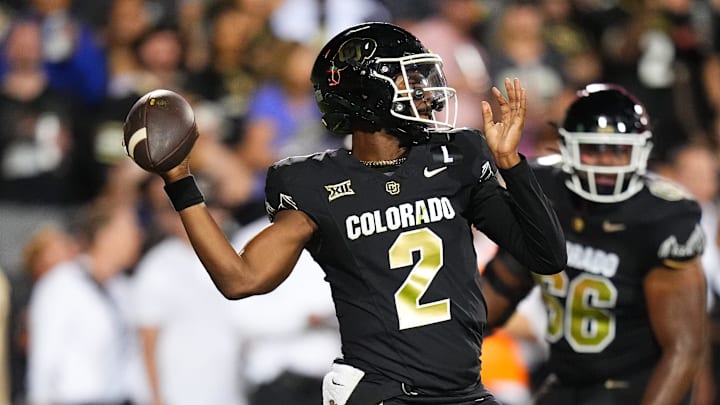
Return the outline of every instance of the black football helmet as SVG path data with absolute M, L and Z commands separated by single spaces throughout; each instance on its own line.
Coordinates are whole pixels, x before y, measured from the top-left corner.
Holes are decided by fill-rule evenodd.
M 621 86 L 603 83 L 587 85 L 568 108 L 564 121 L 559 129 L 561 153 L 563 157 L 563 170 L 570 175 L 566 182 L 566 186 L 581 197 L 594 202 L 607 203 L 623 201 L 640 191 L 643 186 L 640 176 L 646 172 L 647 162 L 652 146 L 648 114 L 643 104 Z M 583 154 L 599 154 L 601 153 L 615 153 L 623 155 L 622 163 L 609 164 L 588 163 Z
M 383 129 L 396 136 L 405 144 L 415 144 L 429 140 L 433 132 L 447 131 L 454 128 L 457 109 L 455 90 L 447 86 L 440 56 L 429 52 L 416 37 L 400 27 L 387 23 L 371 22 L 351 27 L 338 34 L 327 43 L 316 59 L 311 76 L 317 103 L 323 115 L 323 123 L 331 132 L 341 135 L 349 134 L 356 129 L 371 131 Z

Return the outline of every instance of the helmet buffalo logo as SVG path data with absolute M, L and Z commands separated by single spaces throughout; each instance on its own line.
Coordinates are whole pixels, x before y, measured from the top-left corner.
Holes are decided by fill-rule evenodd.
M 329 73 L 328 82 L 330 86 L 336 86 L 340 84 L 340 72 L 344 70 L 349 66 L 354 67 L 358 67 L 365 61 L 371 58 L 377 49 L 377 45 L 376 41 L 370 38 L 352 38 L 343 43 L 331 60 L 331 66 L 327 73 Z

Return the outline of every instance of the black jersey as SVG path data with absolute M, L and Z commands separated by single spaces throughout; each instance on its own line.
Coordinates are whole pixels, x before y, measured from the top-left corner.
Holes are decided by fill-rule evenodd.
M 627 200 L 617 203 L 591 203 L 575 195 L 564 184 L 566 178 L 559 167 L 537 165 L 535 174 L 552 202 L 565 232 L 568 255 L 567 271 L 550 276 L 540 277 L 548 316 L 547 337 L 551 346 L 550 367 L 564 383 L 602 382 L 653 367 L 660 357 L 660 349 L 651 329 L 643 286 L 644 277 L 654 267 L 663 266 L 671 268 L 701 254 L 704 246 L 704 236 L 699 224 L 700 206 L 679 187 L 655 175 L 644 176 L 642 190 Z
M 477 131 L 461 130 L 455 132 L 453 141 L 445 144 L 428 143 L 410 148 L 405 162 L 389 175 L 360 163 L 346 150 L 334 150 L 303 157 L 287 158 L 270 168 L 266 185 L 267 207 L 271 218 L 280 209 L 301 209 L 317 223 L 318 231 L 306 247 L 323 269 L 330 284 L 340 328 L 344 361 L 369 373 L 418 387 L 447 390 L 466 387 L 478 381 L 480 348 L 487 310 L 481 293 L 470 224 L 474 224 L 527 261 L 531 261 L 546 273 L 559 271 L 565 260 L 562 233 L 526 162 L 504 172 L 511 194 L 499 187 L 493 160 L 483 136 Z

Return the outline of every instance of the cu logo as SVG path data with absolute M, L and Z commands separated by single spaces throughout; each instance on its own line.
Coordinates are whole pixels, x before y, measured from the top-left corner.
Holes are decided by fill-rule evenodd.
M 390 181 L 385 184 L 385 190 L 391 195 L 398 195 L 400 192 L 400 184 L 395 181 Z

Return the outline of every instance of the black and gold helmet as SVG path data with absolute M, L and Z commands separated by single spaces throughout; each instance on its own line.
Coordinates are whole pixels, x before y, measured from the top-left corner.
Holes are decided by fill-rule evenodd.
M 392 24 L 371 22 L 348 28 L 331 39 L 318 55 L 311 76 L 317 103 L 323 115 L 323 123 L 331 132 L 342 135 L 348 134 L 357 129 L 371 131 L 383 129 L 398 137 L 406 144 L 420 143 L 429 140 L 433 132 L 443 132 L 454 128 L 456 117 L 456 103 L 455 90 L 447 86 L 440 56 L 429 52 L 416 37 L 405 30 Z

